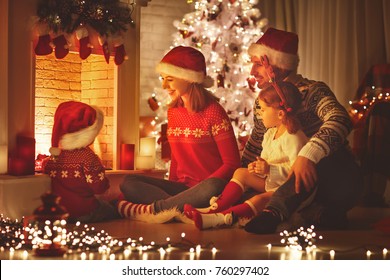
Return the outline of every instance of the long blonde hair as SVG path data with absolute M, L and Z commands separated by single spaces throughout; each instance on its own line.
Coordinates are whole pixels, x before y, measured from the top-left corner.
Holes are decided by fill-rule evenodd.
M 201 84 L 197 83 L 189 83 L 188 89 L 189 103 L 190 108 L 186 108 L 190 111 L 193 112 L 199 112 L 203 110 L 210 102 L 215 101 L 219 102 L 219 98 L 218 98 L 214 95 Z M 170 108 L 181 107 L 183 106 L 183 102 L 181 98 L 179 97 L 171 102 L 168 106 Z

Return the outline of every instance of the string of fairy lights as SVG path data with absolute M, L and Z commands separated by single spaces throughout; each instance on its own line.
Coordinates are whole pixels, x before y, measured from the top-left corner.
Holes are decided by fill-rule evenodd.
M 30 259 L 34 256 L 81 260 L 92 259 L 114 260 L 121 259 L 138 259 L 147 260 L 148 258 L 169 259 L 171 252 L 179 253 L 190 260 L 201 259 L 201 254 L 208 254 L 206 259 L 217 259 L 216 254 L 221 251 L 215 247 L 213 243 L 203 244 L 198 244 L 187 238 L 183 231 L 177 241 L 167 237 L 165 242 L 146 242 L 143 237 L 118 239 L 111 236 L 104 230 L 98 230 L 91 226 L 79 222 L 71 225 L 67 224 L 65 220 L 60 220 L 57 224 L 46 221 L 44 225 L 32 222 L 27 224 L 23 221 L 13 220 L 0 215 L 0 252 L 3 256 L 8 252 L 10 260 L 14 258 L 15 253 L 19 252 L 18 259 Z M 334 260 L 346 254 L 360 252 L 368 260 L 375 256 L 375 259 L 389 259 L 388 249 L 374 244 L 360 246 L 343 250 L 328 249 L 318 246 L 318 241 L 324 238 L 316 233 L 313 226 L 307 228 L 301 227 L 293 231 L 284 230 L 280 233 L 281 239 L 279 244 L 270 244 L 264 245 L 268 250 L 268 259 L 272 253 L 280 253 L 280 259 L 316 259 L 319 252 L 323 257 Z
M 352 101 L 349 101 L 350 109 L 349 111 L 352 119 L 353 119 L 354 123 L 357 123 L 364 118 L 371 109 L 377 104 L 381 102 L 390 102 L 390 92 L 384 92 L 381 87 L 372 86 L 368 87 L 362 96 L 356 100 Z

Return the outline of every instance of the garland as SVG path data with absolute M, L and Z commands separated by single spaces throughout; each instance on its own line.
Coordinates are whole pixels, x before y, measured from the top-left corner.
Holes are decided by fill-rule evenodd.
M 60 32 L 73 33 L 79 26 L 88 25 L 95 29 L 99 34 L 108 36 L 114 34 L 126 31 L 129 25 L 134 25 L 133 21 L 131 17 L 133 10 L 133 6 L 130 6 L 117 0 L 41 0 L 38 4 L 37 13 L 40 23 L 46 23 L 50 29 L 56 33 Z
M 96 31 L 106 61 L 108 64 L 112 50 L 115 54 L 114 60 L 117 65 L 122 63 L 127 58 L 124 45 L 123 33 L 126 32 L 129 26 L 135 26 L 131 17 L 135 3 L 129 4 L 122 3 L 118 0 L 40 0 L 37 7 L 37 19 L 36 24 L 39 37 L 35 51 L 36 55 L 47 55 L 53 52 L 54 48 L 56 58 L 61 59 L 68 55 L 70 44 L 69 39 L 75 34 L 79 42 L 79 50 L 80 58 L 84 60 L 91 54 L 93 46 L 90 42 L 88 29 L 92 29 Z M 49 33 L 54 36 L 53 39 Z

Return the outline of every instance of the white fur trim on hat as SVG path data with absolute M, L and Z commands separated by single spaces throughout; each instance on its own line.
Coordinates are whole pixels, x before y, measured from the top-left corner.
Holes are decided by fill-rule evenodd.
M 96 111 L 96 119 L 93 125 L 72 133 L 64 134 L 61 138 L 59 142 L 59 148 L 63 150 L 72 150 L 86 147 L 94 142 L 95 138 L 99 133 L 103 125 L 104 119 L 104 114 L 99 108 L 92 106 Z
M 191 82 L 202 84 L 205 79 L 205 75 L 203 72 L 199 72 L 180 67 L 172 64 L 161 62 L 156 66 L 156 72 L 161 73 Z
M 298 55 L 290 54 L 276 50 L 264 45 L 254 43 L 250 46 L 248 50 L 248 54 L 251 56 L 256 56 L 260 58 L 260 56 L 267 55 L 268 58 L 271 65 L 275 66 L 282 69 L 289 70 L 296 70 L 298 66 L 299 62 L 299 57 Z

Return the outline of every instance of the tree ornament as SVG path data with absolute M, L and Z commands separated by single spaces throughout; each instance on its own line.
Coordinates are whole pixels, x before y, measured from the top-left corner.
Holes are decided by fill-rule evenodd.
M 64 34 L 61 34 L 53 39 L 53 43 L 55 47 L 55 55 L 57 59 L 61 59 L 65 57 L 69 52 L 69 46 L 68 42 L 65 37 Z
M 217 75 L 217 87 L 224 87 L 224 75 L 222 75 L 221 73 Z
M 179 30 L 180 33 L 183 38 L 185 39 L 189 37 L 193 34 L 193 32 L 186 30 Z
M 79 55 L 82 60 L 84 60 L 91 54 L 93 46 L 90 44 L 88 31 L 86 27 L 80 26 L 76 31 L 76 36 L 79 41 L 80 45 L 79 50 Z
M 158 110 L 159 106 L 156 98 L 153 96 L 154 97 L 150 97 L 148 100 L 149 107 L 150 107 L 152 111 L 154 111 Z

